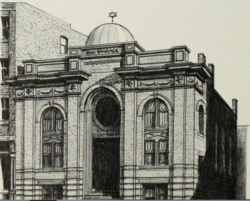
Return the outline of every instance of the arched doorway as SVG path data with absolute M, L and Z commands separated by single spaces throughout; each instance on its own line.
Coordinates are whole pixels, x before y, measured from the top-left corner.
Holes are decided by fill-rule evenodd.
M 98 192 L 101 192 L 105 195 L 111 196 L 114 198 L 119 198 L 120 163 L 120 104 L 115 95 L 111 91 L 103 89 L 97 93 L 92 100 L 91 109 L 92 107 L 91 123 L 92 165 L 91 171 L 92 173 L 92 189 Z

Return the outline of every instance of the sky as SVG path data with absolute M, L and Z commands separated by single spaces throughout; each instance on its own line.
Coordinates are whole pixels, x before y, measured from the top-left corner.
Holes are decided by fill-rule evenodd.
M 238 125 L 250 125 L 250 94 L 248 91 L 250 87 L 250 0 L 211 0 L 207 1 L 193 0 L 186 1 L 176 0 L 127 0 L 125 1 L 117 0 L 40 0 L 27 0 L 26 2 L 40 9 L 65 21 L 70 23 L 72 28 L 87 35 L 96 27 L 104 23 L 112 22 L 108 15 L 110 11 L 117 12 L 118 17 L 113 20 L 129 29 L 138 43 L 147 50 L 169 49 L 173 46 L 186 45 L 191 49 L 190 62 L 197 62 L 197 53 L 203 53 L 206 55 L 207 63 L 213 63 L 215 66 L 215 87 L 229 105 L 232 106 L 232 98 L 238 99 Z

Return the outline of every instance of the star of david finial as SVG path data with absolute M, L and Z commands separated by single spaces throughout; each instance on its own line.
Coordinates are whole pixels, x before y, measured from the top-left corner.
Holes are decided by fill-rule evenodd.
M 117 17 L 117 12 L 111 12 L 108 14 L 110 15 L 108 16 L 112 18 L 112 24 L 113 22 L 113 18 L 116 17 Z

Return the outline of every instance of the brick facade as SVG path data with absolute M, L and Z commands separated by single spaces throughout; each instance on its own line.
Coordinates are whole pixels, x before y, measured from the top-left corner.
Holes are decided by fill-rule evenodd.
M 16 5 L 16 28 L 20 27 L 24 16 L 36 15 L 39 19 L 29 18 L 22 27 L 23 31 L 15 30 L 18 37 L 27 37 L 32 24 L 37 24 L 37 33 L 33 37 L 37 38 L 35 45 L 28 45 L 29 41 L 22 46 L 18 46 L 19 39 L 16 40 L 16 65 L 22 65 L 24 69 L 24 74 L 7 78 L 5 84 L 13 88 L 14 120 L 17 129 L 13 131 L 15 136 L 16 150 L 15 188 L 13 192 L 15 199 L 43 199 L 43 187 L 54 185 L 63 186 L 63 199 L 90 199 L 111 198 L 117 195 L 117 189 L 120 199 L 145 199 L 147 186 L 152 186 L 156 189 L 164 188 L 166 198 L 171 199 L 214 198 L 235 199 L 235 188 L 236 158 L 235 154 L 237 138 L 236 130 L 237 120 L 237 101 L 234 100 L 232 110 L 214 89 L 214 68 L 206 64 L 205 54 L 199 54 L 197 63 L 189 62 L 188 56 L 191 51 L 185 46 L 177 46 L 166 50 L 146 51 L 135 41 L 125 41 L 121 43 L 92 45 L 84 46 L 85 36 L 71 31 L 69 25 L 38 10 L 33 11 L 31 6 L 21 3 Z M 59 168 L 46 169 L 44 163 L 43 133 L 45 116 L 44 111 L 52 107 L 58 109 L 63 115 L 63 165 Z M 104 179 L 106 175 L 113 177 L 107 170 L 101 176 L 94 172 L 106 165 L 105 161 L 94 164 L 94 156 L 106 157 L 107 161 L 115 157 L 115 153 L 105 156 L 101 152 L 109 151 L 104 149 L 98 152 L 98 147 L 95 143 L 96 138 L 100 140 L 100 146 L 106 146 L 103 140 L 119 141 L 119 159 L 117 168 L 119 173 L 118 186 L 107 189 L 98 189 L 93 178 Z M 146 116 L 146 107 L 152 100 L 156 100 L 167 108 L 167 124 L 164 128 L 147 129 Z M 98 116 L 97 105 L 103 97 L 108 97 L 116 101 L 119 112 L 118 123 L 109 128 L 100 122 L 102 117 Z M 169 160 L 163 164 L 159 164 L 160 159 L 153 165 L 147 165 L 146 146 L 146 140 L 148 136 L 154 139 L 155 158 L 161 155 L 158 143 L 167 139 L 167 152 L 163 152 Z M 66 35 L 72 45 L 67 56 L 58 54 L 59 39 L 60 35 Z M 26 44 L 34 55 L 22 54 L 20 50 L 26 47 Z M 54 30 L 43 44 L 45 35 L 41 33 Z M 50 23 L 46 23 L 47 17 Z M 156 122 L 163 120 L 159 118 Z

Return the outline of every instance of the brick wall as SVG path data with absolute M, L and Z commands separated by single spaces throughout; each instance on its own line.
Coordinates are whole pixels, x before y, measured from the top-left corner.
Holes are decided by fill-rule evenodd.
M 207 108 L 206 139 L 206 144 L 205 142 L 206 151 L 201 165 L 198 170 L 198 184 L 193 198 L 200 199 L 235 199 L 236 177 L 236 157 L 237 135 L 236 129 L 237 125 L 237 117 L 231 109 L 214 89 L 209 89 L 207 95 Z
M 238 126 L 237 132 L 238 134 L 237 153 L 237 197 L 235 198 L 240 199 L 246 199 L 246 178 L 248 178 L 247 175 L 247 162 L 246 164 L 247 158 L 247 147 L 249 135 L 249 126 Z
M 65 55 L 60 53 L 60 36 L 64 36 L 68 38 L 68 46 L 84 45 L 87 37 L 83 34 L 71 29 L 71 25 L 36 8 L 28 4 L 24 3 L 16 3 L 16 65 L 22 65 L 21 60 L 26 59 L 46 59 L 64 57 Z

